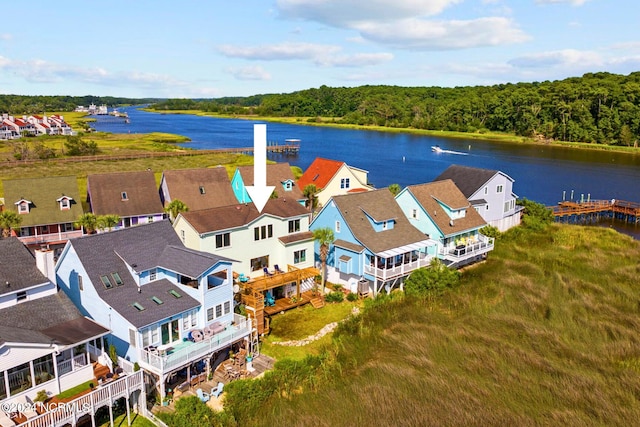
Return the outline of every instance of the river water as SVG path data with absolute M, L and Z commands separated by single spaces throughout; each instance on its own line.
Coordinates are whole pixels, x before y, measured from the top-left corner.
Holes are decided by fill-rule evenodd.
M 346 162 L 350 165 L 369 171 L 369 182 L 379 189 L 395 182 L 401 186 L 430 182 L 452 164 L 456 164 L 502 171 L 515 180 L 513 188 L 517 196 L 548 205 L 554 205 L 561 200 L 614 199 L 640 202 L 640 155 L 574 149 L 545 145 L 522 145 L 399 133 L 334 128 L 275 123 L 267 123 L 267 141 L 284 144 L 286 139 L 301 139 L 301 149 L 297 155 L 270 154 L 268 158 L 280 162 L 286 161 L 305 170 L 317 156 Z M 236 119 L 228 119 L 189 115 L 147 113 L 132 106 L 118 110 L 128 114 L 130 122 L 110 116 L 95 116 L 98 120 L 92 125 L 96 130 L 117 133 L 137 133 L 164 132 L 187 136 L 191 141 L 183 146 L 195 149 L 253 147 L 253 124 L 265 122 Z M 603 226 L 612 226 L 622 232 L 640 239 L 640 226 L 614 223 Z M 431 149 L 434 144 L 449 152 L 435 153 Z

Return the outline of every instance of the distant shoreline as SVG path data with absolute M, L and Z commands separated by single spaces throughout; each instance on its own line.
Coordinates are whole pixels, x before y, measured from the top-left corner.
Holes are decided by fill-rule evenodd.
M 456 139 L 467 139 L 501 143 L 520 144 L 563 147 L 630 154 L 640 154 L 640 148 L 573 142 L 537 140 L 535 138 L 518 136 L 511 134 L 487 133 L 474 133 L 427 130 L 411 128 L 393 128 L 381 126 L 369 126 L 335 123 L 336 118 L 275 117 L 271 116 L 239 115 L 229 115 L 205 112 L 200 110 L 166 110 L 160 111 L 142 107 L 143 111 L 160 114 L 181 114 L 245 120 L 257 120 L 295 125 L 331 127 L 343 129 L 366 130 L 382 132 L 414 134 Z

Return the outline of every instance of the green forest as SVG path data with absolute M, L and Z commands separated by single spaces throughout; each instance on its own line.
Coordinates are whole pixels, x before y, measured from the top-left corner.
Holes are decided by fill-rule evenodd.
M 286 94 L 273 94 L 205 100 L 171 99 L 152 105 L 156 110 L 196 110 L 224 114 L 250 114 L 275 117 L 304 117 L 310 122 L 330 117 L 335 123 L 477 133 L 498 132 L 542 139 L 613 145 L 636 146 L 640 133 L 640 71 L 627 76 L 608 73 L 591 73 L 565 80 L 483 86 L 446 88 L 440 87 L 365 86 L 350 88 L 342 87 L 334 88 L 325 86 Z
M 290 93 L 204 99 L 138 99 L 86 96 L 81 97 L 0 95 L 0 112 L 8 112 L 15 115 L 42 113 L 49 111 L 72 111 L 77 105 L 102 104 L 113 106 L 137 104 L 151 104 L 150 108 L 160 111 L 169 110 L 197 110 L 209 113 L 229 115 L 256 115 L 266 117 L 301 117 L 309 123 L 316 122 L 409 129 L 478 133 L 502 133 L 548 141 L 565 141 L 637 147 L 640 136 L 640 72 L 623 75 L 600 72 L 554 81 L 446 88 L 442 87 L 411 87 L 389 86 L 331 87 L 325 86 Z

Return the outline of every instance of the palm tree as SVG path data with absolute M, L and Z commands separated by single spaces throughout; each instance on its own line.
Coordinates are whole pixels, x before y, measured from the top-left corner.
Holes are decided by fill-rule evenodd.
M 305 203 L 305 207 L 307 207 L 313 213 L 317 206 L 318 202 L 317 196 L 318 190 L 315 184 L 309 184 L 304 187 L 303 192 L 304 197 L 307 199 Z
M 401 188 L 399 184 L 395 183 L 388 186 L 389 191 L 395 196 L 398 195 L 401 190 Z
M 173 199 L 164 209 L 164 211 L 169 214 L 169 218 L 171 222 L 175 221 L 179 213 L 190 211 L 188 207 L 185 203 L 177 199 Z
M 315 241 L 319 244 L 319 252 L 321 264 L 322 284 L 323 296 L 325 291 L 326 279 L 326 263 L 329 252 L 330 246 L 335 240 L 334 233 L 332 229 L 328 227 L 322 227 L 324 228 L 319 228 L 313 231 L 313 237 Z
M 22 218 L 16 212 L 12 211 L 2 211 L 0 214 L 0 228 L 2 231 L 2 237 L 6 238 L 11 236 L 11 229 L 15 230 L 18 229 L 22 221 Z
M 106 230 L 110 231 L 119 223 L 121 219 L 119 215 L 111 214 L 106 215 L 98 216 L 97 220 L 98 228 L 102 230 Z
M 91 213 L 86 213 L 82 215 L 75 221 L 74 226 L 78 228 L 82 228 L 86 234 L 91 234 L 95 233 L 98 228 L 98 220 L 95 214 Z

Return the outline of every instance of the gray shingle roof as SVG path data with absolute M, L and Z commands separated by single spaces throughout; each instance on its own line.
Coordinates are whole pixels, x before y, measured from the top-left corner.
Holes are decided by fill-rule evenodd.
M 350 229 L 358 241 L 374 253 L 378 253 L 388 250 L 423 241 L 428 238 L 409 222 L 389 190 L 385 188 L 367 192 L 353 193 L 333 197 L 334 202 L 341 213 Z M 378 221 L 395 220 L 394 227 L 387 230 L 376 232 L 368 219 L 366 213 Z
M 136 171 L 134 172 L 124 172 L 88 175 L 87 180 L 87 188 L 92 212 L 97 215 L 114 214 L 124 217 L 141 216 L 162 213 L 163 209 L 153 171 Z M 122 196 L 123 191 L 128 197 L 123 200 Z
M 457 165 L 450 165 L 444 172 L 433 180 L 436 181 L 451 179 L 466 198 L 471 197 L 477 190 L 481 188 L 494 176 L 499 172 L 497 170 L 493 170 Z
M 12 293 L 19 290 L 46 283 L 49 281 L 36 266 L 35 259 L 29 250 L 14 236 L 9 238 L 0 239 L 0 295 L 10 292 Z M 11 286 L 6 286 L 7 281 Z
M 205 270 L 226 259 L 215 255 L 187 249 L 186 250 L 168 220 L 148 224 L 106 233 L 86 236 L 70 241 L 101 298 L 136 327 L 140 327 L 199 306 L 199 302 L 191 297 L 167 280 L 159 280 L 141 286 L 140 293 L 134 279 L 129 272 L 127 264 L 138 272 L 157 267 L 163 267 L 190 277 L 196 277 Z M 109 275 L 114 272 L 118 273 L 124 284 L 107 289 L 102 284 L 100 275 Z M 145 308 L 141 312 L 133 307 L 133 302 L 137 302 Z M 150 299 L 155 296 L 164 302 L 160 306 Z M 183 296 L 177 299 L 168 292 L 172 290 Z

